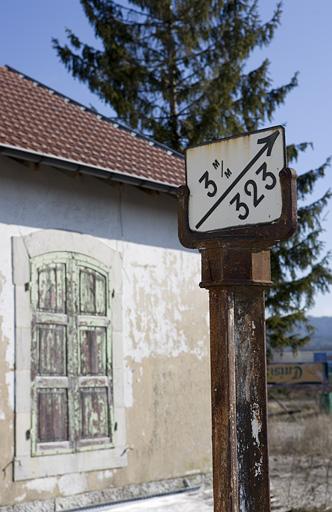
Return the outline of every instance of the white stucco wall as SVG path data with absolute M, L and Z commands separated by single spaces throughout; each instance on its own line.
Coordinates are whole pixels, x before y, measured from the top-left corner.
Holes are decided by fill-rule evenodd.
M 207 294 L 198 288 L 200 277 L 200 259 L 197 253 L 182 250 L 177 238 L 176 198 L 115 183 L 107 183 L 88 176 L 74 176 L 51 168 L 28 166 L 0 156 L 0 353 L 1 368 L 0 387 L 0 432 L 7 448 L 0 451 L 0 461 L 4 476 L 0 484 L 1 505 L 46 498 L 52 495 L 65 496 L 94 489 L 173 477 L 208 470 L 210 466 L 209 409 L 209 378 Z M 125 376 L 125 403 L 127 410 L 128 467 L 124 469 L 39 479 L 34 481 L 12 482 L 14 387 L 15 343 L 14 320 L 14 290 L 12 282 L 12 253 L 11 238 L 46 229 L 56 229 L 87 234 L 97 238 L 120 253 L 122 262 L 123 302 L 123 341 Z

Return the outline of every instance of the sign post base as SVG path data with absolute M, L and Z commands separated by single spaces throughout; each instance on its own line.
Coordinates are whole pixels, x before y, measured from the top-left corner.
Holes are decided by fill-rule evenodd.
M 266 361 L 264 307 L 264 288 L 270 284 L 270 251 L 254 252 L 250 250 L 231 248 L 223 249 L 202 249 L 202 281 L 200 286 L 209 289 L 210 307 L 212 428 L 213 460 L 214 512 L 270 512 L 267 435 L 266 386 Z

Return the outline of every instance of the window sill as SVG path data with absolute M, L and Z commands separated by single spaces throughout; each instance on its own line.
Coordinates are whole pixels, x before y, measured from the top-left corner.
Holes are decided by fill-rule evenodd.
M 14 463 L 14 479 L 18 481 L 51 476 L 88 471 L 93 471 L 120 468 L 127 466 L 127 456 L 125 446 L 111 449 L 107 449 L 90 452 L 84 452 L 72 454 L 48 455 L 37 457 L 25 457 L 15 458 Z

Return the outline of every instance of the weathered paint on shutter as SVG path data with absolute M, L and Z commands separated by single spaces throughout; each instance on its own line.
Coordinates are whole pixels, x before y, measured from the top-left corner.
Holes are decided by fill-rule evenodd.
M 53 253 L 35 259 L 32 266 L 32 286 L 31 293 L 33 314 L 32 337 L 32 363 L 31 367 L 33 412 L 32 419 L 32 454 L 37 455 L 109 447 L 112 441 L 112 365 L 109 292 L 108 271 L 97 264 L 96 260 L 72 253 Z
M 59 313 L 65 313 L 65 302 L 66 292 L 65 283 L 66 267 L 64 263 L 53 263 L 55 264 L 48 265 L 38 269 L 38 310 Z
M 45 443 L 60 441 L 67 441 L 69 437 L 68 434 L 68 397 L 66 389 L 48 388 L 38 389 L 37 395 L 38 409 L 38 442 Z
M 66 254 L 60 255 L 47 255 L 37 258 L 33 261 L 31 273 L 32 279 L 31 299 L 32 303 L 32 355 L 31 368 L 32 390 L 32 455 L 55 452 L 59 449 L 69 451 L 74 449 L 69 432 L 69 422 L 71 398 L 69 394 L 68 355 L 68 320 L 66 299 L 67 293 L 67 279 L 70 272 L 70 262 Z
M 107 438 L 109 435 L 109 422 L 107 388 L 93 388 L 88 387 L 84 388 L 81 388 L 80 394 L 81 404 L 81 439 Z
M 80 329 L 80 352 L 81 356 L 80 361 L 80 375 L 106 375 L 106 343 L 107 335 L 105 327 L 87 327 Z
M 79 371 L 79 390 L 80 412 L 78 449 L 90 449 L 94 446 L 109 446 L 112 440 L 112 366 L 110 316 L 110 307 L 108 274 L 90 260 L 81 256 L 77 262 L 77 279 L 79 283 L 79 313 L 77 317 L 79 336 L 80 364 Z
M 37 346 L 38 354 L 38 375 L 66 375 L 67 371 L 67 367 L 66 362 L 67 358 L 66 351 L 67 353 L 66 338 L 67 340 L 66 331 L 66 325 L 46 324 L 36 324 L 37 337 L 38 347 Z
M 106 278 L 98 272 L 89 268 L 80 268 L 79 274 L 80 288 L 80 313 L 83 314 L 100 315 L 104 316 L 106 313 Z

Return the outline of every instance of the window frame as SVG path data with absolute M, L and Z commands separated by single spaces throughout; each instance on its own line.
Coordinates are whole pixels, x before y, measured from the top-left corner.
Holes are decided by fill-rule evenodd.
M 44 230 L 18 237 L 12 237 L 13 261 L 13 281 L 15 292 L 15 357 L 16 361 L 15 398 L 15 441 L 14 480 L 21 480 L 79 472 L 109 469 L 127 466 L 124 391 L 124 375 L 122 321 L 122 301 L 121 258 L 119 253 L 91 236 L 55 230 Z M 31 375 L 32 319 L 31 292 L 31 281 L 32 271 L 31 266 L 33 259 L 52 253 L 75 253 L 78 259 L 87 257 L 108 271 L 111 292 L 109 296 L 111 307 L 110 311 L 113 378 L 113 442 L 111 447 L 99 447 L 93 446 L 88 449 L 69 453 L 47 453 L 32 454 L 32 441 L 31 437 L 32 419 Z

